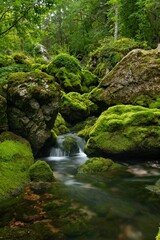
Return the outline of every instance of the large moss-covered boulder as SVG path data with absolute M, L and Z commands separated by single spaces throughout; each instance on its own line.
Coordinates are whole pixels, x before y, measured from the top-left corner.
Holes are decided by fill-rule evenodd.
M 3 132 L 0 136 L 0 200 L 11 197 L 16 195 L 22 191 L 24 187 L 29 181 L 28 168 L 32 165 L 34 160 L 31 148 L 29 142 L 28 142 L 24 139 L 10 132 Z
M 9 129 L 14 132 L 21 136 L 25 137 L 31 143 L 32 147 L 35 152 L 39 150 L 50 136 L 51 135 L 50 131 L 52 128 L 58 112 L 60 95 L 57 84 L 54 81 L 53 77 L 41 72 L 29 72 L 31 73 L 18 72 L 10 75 L 8 86 L 8 115 Z
M 97 157 L 93 157 L 88 160 L 83 164 L 79 167 L 78 172 L 79 173 L 89 173 L 93 174 L 98 173 L 105 173 L 111 170 L 115 170 L 118 169 L 123 168 L 123 166 L 117 163 L 115 163 L 110 159 L 108 159 L 100 157 L 99 158 Z
M 118 104 L 129 104 L 146 106 L 147 107 L 159 99 L 160 89 L 160 58 L 157 50 L 149 50 L 147 51 L 143 50 L 138 49 L 130 51 L 104 78 L 103 78 L 99 86 L 92 91 L 90 96 L 91 100 L 98 104 L 101 108 L 106 109 L 106 107 L 112 106 Z
M 124 105 L 116 105 L 118 106 L 111 107 L 107 110 L 102 113 L 96 122 L 90 134 L 90 136 L 86 146 L 86 152 L 90 155 L 98 156 L 106 155 L 104 156 L 113 155 L 124 155 L 135 154 L 139 155 L 160 154 L 160 109 L 153 109 L 145 108 L 140 106 Z
M 48 66 L 46 72 L 54 76 L 56 80 L 61 86 L 62 89 L 66 92 L 81 92 L 86 93 L 84 92 L 89 92 L 95 87 L 98 85 L 98 77 L 94 75 L 94 74 L 87 70 L 83 70 L 79 62 L 75 57 L 70 55 L 66 53 L 61 53 L 56 56 L 53 59 Z
M 52 170 L 49 165 L 45 162 L 41 160 L 39 160 L 33 164 L 29 169 L 29 174 L 31 181 L 40 182 L 50 182 L 54 181 L 53 171 Z
M 66 53 L 61 53 L 56 56 L 53 59 L 48 66 L 47 72 L 52 75 L 55 76 L 56 80 L 60 83 L 61 87 L 67 92 L 72 91 L 76 91 L 81 92 L 81 75 L 80 77 L 81 67 L 79 61 L 73 56 L 70 55 Z
M 7 114 L 7 100 L 5 99 L 6 98 L 0 95 L 0 132 L 5 131 L 8 129 L 8 125 Z
M 88 94 L 82 94 L 75 92 L 71 92 L 67 94 L 64 94 L 62 99 L 60 112 L 66 121 L 70 123 L 73 123 L 81 121 L 85 119 L 89 116 L 97 112 L 97 106 L 93 102 L 88 99 Z

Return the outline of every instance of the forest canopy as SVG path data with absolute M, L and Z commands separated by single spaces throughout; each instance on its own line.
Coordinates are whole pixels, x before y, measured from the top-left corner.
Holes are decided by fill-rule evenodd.
M 98 47 L 100 42 L 105 38 L 115 40 L 122 38 L 130 38 L 140 42 L 144 42 L 150 47 L 154 48 L 160 40 L 160 1 L 158 0 L 103 0 L 45 0 L 17 0 L 13 1 L 9 0 L 1 0 L 0 9 L 0 51 L 3 55 L 7 50 L 18 51 L 22 51 L 32 53 L 36 44 L 41 44 L 47 49 L 50 54 L 55 54 L 63 51 L 72 54 L 81 58 Z

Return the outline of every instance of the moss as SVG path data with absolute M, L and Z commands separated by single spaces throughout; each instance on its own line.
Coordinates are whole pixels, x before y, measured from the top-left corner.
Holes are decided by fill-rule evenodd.
M 91 155 L 102 152 L 102 154 L 122 154 L 133 153 L 141 154 L 156 153 L 160 150 L 160 146 L 159 142 L 160 138 L 160 126 L 159 128 L 160 120 L 160 111 L 157 109 L 151 109 L 138 106 L 126 105 L 119 105 L 112 107 L 103 112 L 96 122 L 91 132 L 90 133 L 90 137 L 87 143 L 86 149 L 87 153 Z
M 77 144 L 76 139 L 70 136 L 65 136 L 64 139 L 63 145 L 63 149 L 66 153 L 67 155 L 71 155 L 75 153 L 79 152 L 79 148 Z
M 137 42 L 133 39 L 125 38 L 118 39 L 117 41 L 113 41 L 113 39 L 111 38 L 104 38 L 102 42 L 101 40 L 101 44 L 97 49 L 90 53 L 90 59 L 88 63 L 89 70 L 94 71 L 92 72 L 100 77 L 103 77 L 106 73 L 106 71 L 110 71 L 128 52 L 135 48 L 146 48 L 146 44 L 141 42 Z
M 160 228 L 157 236 L 156 235 L 156 240 L 160 240 Z
M 97 86 L 99 82 L 99 78 L 95 75 L 89 71 L 87 70 L 82 70 L 81 73 L 82 77 L 81 79 L 82 89 L 86 89 L 85 88 L 87 89 L 82 91 L 84 92 L 88 92 L 92 89 Z
M 55 76 L 58 81 L 63 89 L 67 92 L 74 91 L 81 92 L 81 77 L 79 73 L 75 73 L 77 74 L 68 71 L 65 67 L 61 67 L 56 73 Z
M 51 62 L 48 66 L 48 70 L 49 74 L 55 74 L 56 70 L 57 69 L 61 69 L 59 68 L 65 67 L 68 72 L 76 73 L 81 70 L 81 68 L 79 62 L 75 57 L 70 55 L 66 53 L 61 53 L 56 56 L 55 56 Z
M 59 112 L 55 121 L 53 130 L 57 135 L 66 134 L 64 133 L 69 133 L 70 131 L 66 124 L 66 123 L 64 119 L 60 113 Z
M 114 163 L 111 159 L 101 158 L 103 157 L 97 158 L 98 157 L 93 157 L 86 161 L 87 162 L 83 164 L 79 167 L 78 172 L 79 173 L 92 173 L 92 174 L 96 173 L 100 173 L 109 171 L 114 169 L 118 169 L 122 167 L 120 164 Z
M 1 55 L 0 53 L 0 68 L 8 66 L 14 63 L 14 60 L 12 56 L 6 55 Z
M 39 160 L 33 164 L 29 169 L 29 174 L 31 181 L 40 182 L 40 181 L 47 182 L 52 182 L 54 179 L 53 172 L 47 163 L 43 161 Z
M 91 117 L 87 119 L 83 122 L 77 124 L 73 129 L 74 130 L 78 131 L 77 134 L 78 136 L 82 137 L 86 140 L 88 140 L 90 133 L 92 130 L 95 123 L 97 119 L 96 117 Z
M 8 132 L 7 140 L 2 140 L 5 136 L 1 137 L 0 135 L 1 142 L 0 143 L 0 176 L 1 180 L 0 185 L 0 199 L 8 197 L 18 193 L 22 190 L 24 186 L 29 180 L 28 174 L 28 170 L 29 166 L 33 163 L 33 155 L 29 144 L 25 144 L 27 143 L 17 136 L 16 135 L 16 140 L 11 140 L 14 138 L 13 137 L 12 133 L 9 141 L 9 134 Z
M 87 95 L 85 94 L 82 95 L 76 92 L 71 92 L 67 94 L 64 94 L 62 100 L 61 105 L 61 109 L 60 111 L 62 115 L 67 122 L 74 122 L 81 121 L 90 115 L 97 111 L 97 106 L 92 102 L 88 99 L 88 93 Z

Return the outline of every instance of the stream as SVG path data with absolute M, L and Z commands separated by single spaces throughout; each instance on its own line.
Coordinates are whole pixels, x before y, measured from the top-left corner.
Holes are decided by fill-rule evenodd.
M 159 196 L 151 192 L 144 187 L 154 184 L 159 177 L 160 179 L 160 163 L 157 161 L 144 161 L 140 163 L 137 163 L 135 158 L 134 164 L 125 163 L 121 160 L 127 169 L 116 172 L 95 175 L 87 174 L 77 174 L 77 168 L 88 159 L 84 151 L 85 141 L 74 134 L 66 134 L 75 139 L 77 146 L 76 150 L 71 153 L 66 153 L 63 148 L 64 139 L 66 135 L 60 136 L 58 138 L 56 147 L 52 147 L 45 155 L 44 159 L 52 168 L 55 176 L 59 181 L 63 182 L 69 193 L 71 198 L 78 204 L 80 204 L 81 210 L 86 213 L 92 227 L 91 233 L 86 236 L 80 236 L 73 239 L 86 240 L 154 240 L 157 233 L 160 222 L 160 200 Z

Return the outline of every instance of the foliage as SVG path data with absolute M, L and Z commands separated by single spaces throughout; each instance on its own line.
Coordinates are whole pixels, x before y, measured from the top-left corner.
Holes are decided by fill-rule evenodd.
M 101 77 L 103 77 L 107 71 L 110 71 L 126 54 L 133 49 L 138 48 L 145 48 L 147 47 L 145 43 L 139 42 L 137 42 L 133 39 L 125 38 L 121 38 L 114 42 L 112 38 L 106 38 L 101 41 L 101 45 L 97 49 L 90 53 L 90 59 L 88 63 L 88 68 L 95 74 Z

